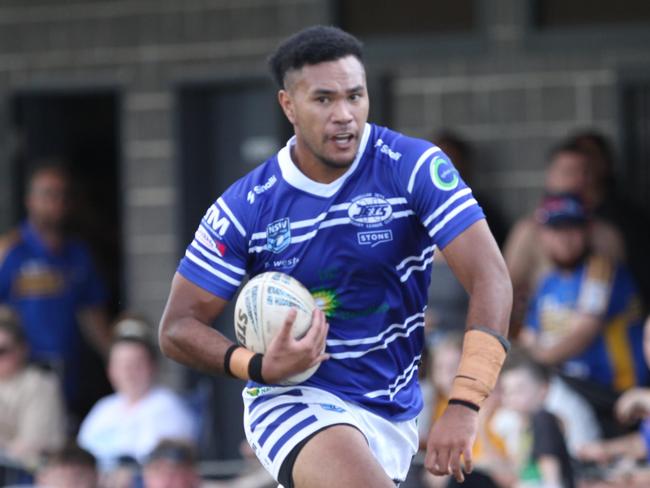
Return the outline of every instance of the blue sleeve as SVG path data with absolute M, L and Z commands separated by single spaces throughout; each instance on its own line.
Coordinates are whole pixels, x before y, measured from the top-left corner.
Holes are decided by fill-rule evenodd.
M 193 240 L 187 248 L 178 268 L 180 274 L 193 283 L 211 293 L 224 299 L 229 300 L 233 297 L 246 273 L 246 268 L 248 252 L 247 245 L 247 232 L 242 223 L 244 221 L 240 208 L 241 198 L 230 188 L 206 212 L 197 229 Z
M 400 164 L 400 183 L 414 211 L 438 248 L 443 249 L 456 237 L 476 221 L 485 218 L 482 210 L 473 196 L 471 190 L 462 179 L 451 161 L 441 149 L 428 142 L 409 138 L 409 146 Z
M 95 306 L 104 305 L 107 300 L 107 292 L 105 284 L 98 272 L 89 251 L 83 246 L 79 246 L 79 252 L 80 268 L 83 274 L 79 284 L 79 305 L 84 306 Z

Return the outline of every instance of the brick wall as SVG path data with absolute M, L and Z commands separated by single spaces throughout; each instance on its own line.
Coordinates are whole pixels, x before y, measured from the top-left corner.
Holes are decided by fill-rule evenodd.
M 8 97 L 18 89 L 112 86 L 120 93 L 123 217 L 127 305 L 158 321 L 178 257 L 178 187 L 176 179 L 177 144 L 174 128 L 175 100 L 174 88 L 179 81 L 258 76 L 264 72 L 263 58 L 280 38 L 306 25 L 331 21 L 332 8 L 328 0 L 102 0 L 67 2 L 51 0 L 0 1 L 0 231 L 9 226 L 9 210 L 16 204 L 8 177 L 13 141 L 7 117 Z M 392 104 L 393 126 L 413 135 L 427 136 L 440 127 L 453 127 L 477 145 L 477 186 L 497 191 L 499 206 L 510 220 L 532 207 L 539 193 L 545 153 L 549 146 L 576 126 L 596 126 L 613 136 L 618 136 L 619 112 L 617 93 L 620 74 L 631 66 L 648 68 L 648 49 L 643 42 L 608 45 L 602 40 L 592 46 L 559 48 L 526 27 L 526 3 L 515 0 L 479 0 L 483 21 L 479 34 L 457 46 L 451 41 L 424 40 L 397 56 L 384 56 L 369 43 L 368 64 L 369 74 L 389 74 L 393 82 Z

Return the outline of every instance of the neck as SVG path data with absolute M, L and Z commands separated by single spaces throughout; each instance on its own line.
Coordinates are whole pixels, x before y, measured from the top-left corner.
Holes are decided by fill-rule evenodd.
M 313 154 L 298 137 L 295 145 L 291 146 L 290 150 L 291 158 L 294 163 L 302 173 L 312 180 L 321 183 L 328 184 L 336 180 L 348 171 L 352 163 L 345 166 L 337 166 L 331 163 L 322 160 Z
M 45 224 L 32 219 L 30 219 L 30 223 L 40 238 L 45 244 L 50 249 L 56 250 L 62 246 L 64 239 L 63 233 L 59 227 Z

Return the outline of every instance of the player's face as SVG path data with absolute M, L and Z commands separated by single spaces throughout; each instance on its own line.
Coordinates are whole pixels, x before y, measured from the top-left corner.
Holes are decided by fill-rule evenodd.
M 541 241 L 543 249 L 547 255 L 555 265 L 561 268 L 570 268 L 574 267 L 584 254 L 587 248 L 588 240 L 588 227 L 576 225 L 565 227 L 555 227 L 543 226 L 541 233 Z
M 287 77 L 287 90 L 282 90 L 279 95 L 280 102 L 289 120 L 293 124 L 297 139 L 296 154 L 299 165 L 308 167 L 315 164 L 323 164 L 334 169 L 347 169 L 352 163 L 356 155 L 368 116 L 369 106 L 364 67 L 356 57 L 348 56 L 338 60 L 305 66 L 299 70 L 289 73 Z

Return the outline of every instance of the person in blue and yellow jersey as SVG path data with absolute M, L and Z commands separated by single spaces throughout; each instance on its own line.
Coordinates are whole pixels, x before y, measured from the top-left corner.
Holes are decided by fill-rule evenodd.
M 105 307 L 106 301 L 105 288 L 85 243 L 71 237 L 66 230 L 70 212 L 70 178 L 64 166 L 57 162 L 48 161 L 35 165 L 27 181 L 25 201 L 27 217 L 17 228 L 0 237 L 0 304 L 6 304 L 17 312 L 22 322 L 29 347 L 31 360 L 48 366 L 62 376 L 66 405 L 69 411 L 78 416 L 84 413 L 80 405 L 84 387 L 81 383 L 81 365 L 82 337 L 100 353 L 105 355 L 110 344 L 110 327 Z
M 617 434 L 612 410 L 619 393 L 633 386 L 647 384 L 650 376 L 643 358 L 643 326 L 640 301 L 635 283 L 626 268 L 620 264 L 592 252 L 592 244 L 589 239 L 589 218 L 579 197 L 571 194 L 546 195 L 536 212 L 542 247 L 553 264 L 552 268 L 542 279 L 530 303 L 526 324 L 520 340 L 535 360 L 543 364 L 557 367 L 564 378 L 594 406 L 605 435 Z

